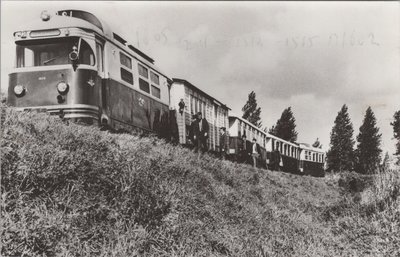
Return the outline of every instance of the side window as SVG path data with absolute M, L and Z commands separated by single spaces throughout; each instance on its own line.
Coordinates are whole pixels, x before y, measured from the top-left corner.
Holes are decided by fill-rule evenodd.
M 148 69 L 143 66 L 140 64 L 138 64 L 139 74 L 141 76 L 147 79 L 148 79 Z
M 159 85 L 159 76 L 153 72 L 151 70 L 150 74 L 151 82 L 157 85 Z
M 153 72 L 151 71 L 150 71 L 151 89 L 151 94 L 156 97 L 159 98 L 161 98 L 161 91 L 159 87 L 158 87 L 160 83 L 159 80 L 159 76 Z
M 121 75 L 121 79 L 133 85 L 133 77 L 132 73 L 128 71 L 123 68 L 120 68 Z
M 217 123 L 218 109 L 218 108 L 215 104 L 214 107 L 214 117 L 215 125 Z M 239 125 L 240 127 L 240 124 Z
M 195 111 L 194 108 L 194 99 L 192 95 L 190 95 L 190 110 L 192 115 L 193 115 Z
M 195 114 L 199 113 L 198 112 L 198 102 L 197 98 L 193 99 L 195 100 Z
M 154 96 L 154 97 L 161 98 L 161 90 L 159 87 L 160 82 L 159 79 L 159 75 L 158 75 L 152 71 L 150 71 L 150 78 L 149 75 L 149 69 L 139 63 L 138 64 L 138 70 L 140 78 L 139 79 L 139 89 L 143 91 Z
M 145 93 L 150 93 L 149 83 L 141 78 L 139 78 L 139 86 L 140 90 L 147 92 Z
M 96 43 L 96 47 L 97 63 L 97 69 L 99 72 L 103 72 L 104 71 L 103 62 L 103 52 L 102 45 L 98 43 Z
M 161 93 L 160 88 L 156 87 L 153 85 L 151 87 L 151 91 L 152 95 L 158 98 L 162 97 L 161 96 Z
M 17 68 L 24 67 L 29 67 L 34 66 L 34 54 L 33 50 L 30 49 L 22 46 L 17 45 L 16 47 L 17 51 L 17 55 L 16 66 Z
M 132 62 L 131 58 L 121 52 L 120 53 L 120 63 L 123 67 L 120 68 L 121 75 L 121 79 L 126 82 L 133 85 L 133 76 L 132 72 L 127 70 L 126 68 L 131 69 L 132 69 Z
M 132 62 L 131 58 L 127 56 L 121 52 L 120 53 L 120 63 L 124 66 L 130 69 L 132 69 Z

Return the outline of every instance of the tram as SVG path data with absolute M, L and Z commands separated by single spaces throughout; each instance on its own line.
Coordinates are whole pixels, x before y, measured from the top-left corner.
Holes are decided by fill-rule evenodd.
M 130 44 L 120 36 L 115 33 L 103 22 L 91 13 L 78 10 L 60 10 L 54 16 L 46 12 L 41 13 L 40 19 L 25 26 L 23 30 L 14 32 L 16 48 L 16 65 L 9 78 L 8 104 L 23 110 L 34 109 L 43 110 L 61 117 L 85 122 L 90 124 L 98 123 L 117 130 L 121 129 L 129 131 L 138 128 L 145 131 L 165 131 L 162 126 L 167 126 L 169 122 L 169 87 L 171 80 L 154 65 L 154 60 Z

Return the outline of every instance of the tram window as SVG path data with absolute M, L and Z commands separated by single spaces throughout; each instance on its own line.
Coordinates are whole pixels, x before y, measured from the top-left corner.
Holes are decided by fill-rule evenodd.
M 132 69 L 132 62 L 131 58 L 130 58 L 121 52 L 120 53 L 120 63 L 126 67 L 130 69 Z
M 198 112 L 198 102 L 197 98 L 194 97 L 194 100 L 195 114 L 199 113 Z
M 152 82 L 157 85 L 159 85 L 159 76 L 153 72 L 151 70 L 150 72 L 150 76 L 151 82 Z
M 148 69 L 143 66 L 140 64 L 138 64 L 139 75 L 144 76 L 142 77 L 148 78 Z
M 128 71 L 123 68 L 120 68 L 121 74 L 121 79 L 131 84 L 133 84 L 133 77 L 132 73 Z
M 97 67 L 99 72 L 103 72 L 104 71 L 103 68 L 103 55 L 102 46 L 98 43 L 96 43 L 96 51 L 98 63 L 97 61 Z
M 158 98 L 160 98 L 160 90 L 159 88 L 154 86 L 153 84 L 151 87 L 151 91 L 152 95 Z
M 17 48 L 17 67 L 42 66 L 49 66 L 56 65 L 71 64 L 71 61 L 68 56 L 74 46 L 78 46 L 79 39 L 74 37 L 65 39 L 65 38 L 38 40 L 30 40 L 18 43 Z M 85 40 L 81 40 L 79 52 L 79 64 L 95 65 L 95 59 L 94 54 L 90 46 Z
M 148 82 L 140 78 L 139 79 L 139 88 L 144 91 L 148 93 L 150 93 L 150 89 L 149 84 Z
M 86 42 L 82 41 L 81 49 L 80 50 L 79 63 L 82 64 L 86 64 L 94 66 L 95 63 L 93 51 L 91 49 L 87 44 Z
M 34 53 L 31 49 L 19 47 L 17 45 L 17 58 L 16 67 L 29 67 L 34 66 Z
M 192 95 L 190 95 L 190 113 L 193 114 L 194 114 L 195 110 L 194 109 L 194 100 Z

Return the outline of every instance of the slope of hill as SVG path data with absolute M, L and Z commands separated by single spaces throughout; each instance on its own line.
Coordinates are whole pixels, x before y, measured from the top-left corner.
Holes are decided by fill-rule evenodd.
M 277 172 L 254 169 L 248 166 L 218 160 L 206 155 L 200 158 L 189 150 L 178 146 L 172 146 L 157 138 L 101 132 L 98 128 L 63 122 L 56 117 L 34 113 L 18 113 L 3 107 L 2 118 L 1 159 L 1 232 L 1 256 L 245 256 L 394 256 L 399 254 L 400 242 L 399 174 L 392 171 L 376 178 L 356 176 L 352 174 L 322 178 L 303 177 Z

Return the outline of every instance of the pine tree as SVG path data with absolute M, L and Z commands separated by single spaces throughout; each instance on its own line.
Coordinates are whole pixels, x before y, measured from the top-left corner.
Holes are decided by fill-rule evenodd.
M 291 107 L 287 107 L 282 113 L 280 119 L 278 119 L 276 125 L 274 126 L 270 129 L 270 133 L 278 137 L 291 142 L 295 142 L 297 139 L 298 132 L 295 130 L 296 126 L 295 121 L 296 121 L 291 110 Z
M 398 158 L 397 164 L 400 164 L 400 110 L 396 112 L 395 111 L 394 117 L 394 121 L 390 123 L 393 127 L 393 131 L 394 137 L 397 141 L 396 144 L 396 150 L 395 154 L 399 157 Z
M 356 153 L 357 160 L 357 164 L 356 171 L 360 173 L 369 174 L 375 173 L 380 163 L 380 155 L 382 151 L 380 148 L 381 138 L 381 134 L 379 134 L 379 129 L 376 125 L 376 119 L 372 110 L 369 106 L 364 117 L 363 124 L 361 125 L 359 134 L 357 138 L 358 143 Z
M 261 113 L 261 108 L 257 106 L 256 94 L 253 90 L 248 96 L 248 99 L 246 103 L 242 109 L 243 113 L 243 114 L 242 118 L 247 120 L 251 123 L 259 128 L 263 127 L 262 126 L 260 115 Z
M 349 117 L 348 111 L 348 107 L 344 104 L 341 109 L 338 113 L 336 118 L 331 132 L 330 143 L 330 148 L 327 154 L 327 163 L 329 171 L 336 171 L 340 172 L 345 171 L 349 171 L 353 170 L 354 166 L 354 145 L 355 143 L 353 139 L 353 126 Z

